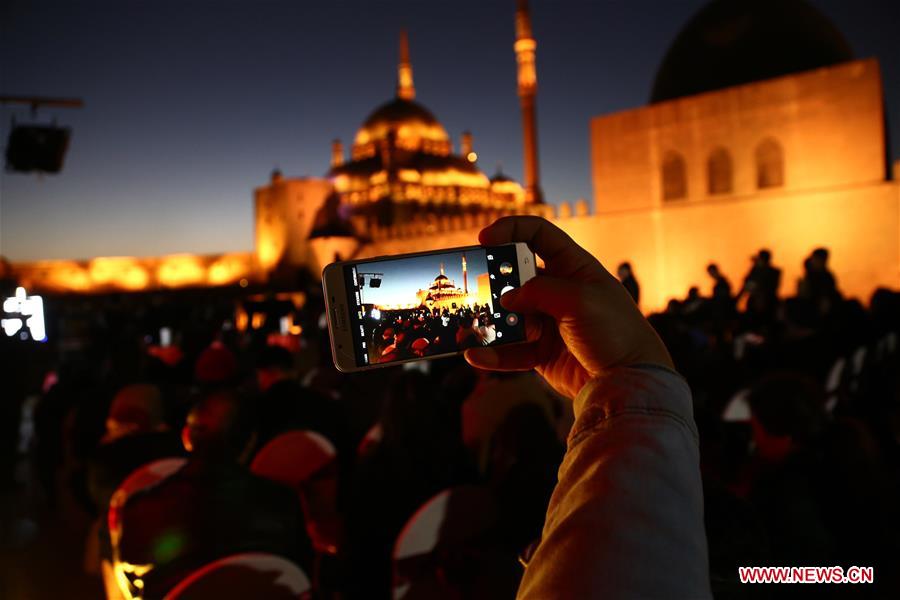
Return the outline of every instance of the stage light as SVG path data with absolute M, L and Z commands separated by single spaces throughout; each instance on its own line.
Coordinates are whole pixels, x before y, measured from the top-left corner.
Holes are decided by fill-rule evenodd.
M 360 274 L 361 275 L 357 275 L 357 279 L 358 287 L 364 287 L 365 285 L 365 276 Z
M 57 126 L 55 121 L 49 124 L 40 124 L 18 125 L 13 120 L 6 148 L 6 166 L 8 170 L 18 172 L 32 172 L 57 173 L 61 171 L 71 135 L 71 128 Z M 69 108 L 80 108 L 84 105 L 81 99 L 1 95 L 0 104 L 22 104 L 30 106 L 32 117 L 36 115 L 38 108 L 43 106 Z
M 52 125 L 17 125 L 12 128 L 8 140 L 6 152 L 6 165 L 8 170 L 19 172 L 30 172 L 35 171 L 55 174 L 61 171 L 71 135 L 71 129 Z
M 378 308 L 373 308 L 370 313 L 371 318 L 375 320 L 380 320 L 381 318 L 381 312 Z

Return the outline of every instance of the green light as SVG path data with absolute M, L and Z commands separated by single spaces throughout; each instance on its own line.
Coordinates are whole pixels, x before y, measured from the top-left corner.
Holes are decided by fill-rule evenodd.
M 184 536 L 180 532 L 174 531 L 169 531 L 162 534 L 155 543 L 153 550 L 154 562 L 158 564 L 169 562 L 178 556 L 185 544 Z

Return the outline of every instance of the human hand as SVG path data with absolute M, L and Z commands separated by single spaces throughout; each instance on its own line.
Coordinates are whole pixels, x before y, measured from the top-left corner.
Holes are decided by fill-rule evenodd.
M 473 367 L 501 371 L 535 370 L 563 395 L 573 399 L 586 382 L 614 367 L 638 364 L 655 364 L 673 368 L 673 363 L 664 345 L 620 283 L 589 253 L 578 245 L 563 231 L 545 219 L 528 216 L 515 216 L 500 219 L 480 232 L 479 238 L 481 245 L 496 245 L 523 241 L 545 261 L 545 270 L 522 286 L 503 295 L 500 302 L 506 309 L 526 315 L 527 343 L 506 346 L 466 349 L 465 358 Z

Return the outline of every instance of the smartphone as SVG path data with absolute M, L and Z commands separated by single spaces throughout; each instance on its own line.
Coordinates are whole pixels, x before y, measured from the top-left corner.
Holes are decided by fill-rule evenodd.
M 523 315 L 505 310 L 498 301 L 504 293 L 521 285 L 535 276 L 535 255 L 523 242 L 496 246 L 474 246 L 332 263 L 323 270 L 323 281 L 327 321 L 335 365 L 341 372 L 352 372 L 458 354 L 471 347 L 517 343 L 525 340 L 525 324 Z

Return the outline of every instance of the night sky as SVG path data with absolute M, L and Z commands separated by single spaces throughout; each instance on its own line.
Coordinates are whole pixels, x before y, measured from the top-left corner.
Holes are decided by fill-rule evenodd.
M 323 176 L 328 169 L 330 141 L 338 136 L 348 145 L 367 114 L 394 95 L 398 30 L 408 28 L 418 101 L 433 111 L 456 143 L 462 130 L 472 130 L 480 167 L 491 176 L 500 162 L 505 172 L 521 180 L 521 135 L 512 46 L 514 0 L 303 2 L 191 0 L 149 2 L 0 0 L 0 93 L 83 97 L 85 109 L 42 109 L 37 118 L 73 126 L 74 133 L 63 173 L 54 177 L 0 173 L 0 252 L 10 260 L 251 250 L 253 245 L 252 191 L 278 166 L 289 176 Z M 590 117 L 646 104 L 658 64 L 678 30 L 704 2 L 700 0 L 589 2 L 531 0 L 538 51 L 538 117 L 543 188 L 549 201 L 591 198 L 588 121 Z M 898 1 L 813 0 L 845 34 L 857 57 L 877 56 L 881 61 L 895 159 L 900 156 L 900 50 Z M 28 109 L 6 106 L 0 114 L 0 136 L 5 144 L 12 115 L 27 121 Z
M 462 253 L 457 252 L 447 254 L 431 255 L 405 259 L 362 263 L 357 268 L 359 273 L 383 273 L 381 287 L 374 288 L 367 286 L 361 289 L 363 303 L 370 303 L 378 305 L 395 304 L 412 304 L 417 302 L 416 294 L 419 290 L 426 289 L 432 284 L 440 272 L 440 265 L 444 264 L 444 272 L 458 287 L 463 288 L 462 264 L 461 263 Z M 468 291 L 475 296 L 478 292 L 477 277 L 487 272 L 486 252 L 482 251 L 466 252 L 468 278 Z

